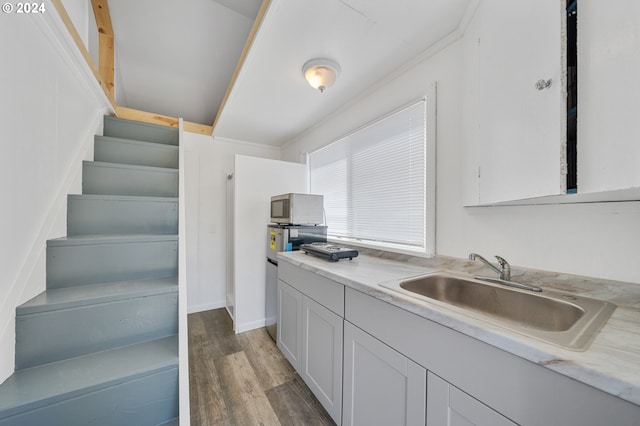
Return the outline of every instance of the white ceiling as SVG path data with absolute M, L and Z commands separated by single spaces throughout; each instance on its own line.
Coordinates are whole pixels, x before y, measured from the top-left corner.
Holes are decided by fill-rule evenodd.
M 214 131 L 215 136 L 263 144 L 280 146 L 331 113 L 458 28 L 472 0 L 323 0 L 273 0 L 248 57 Z M 334 86 L 321 93 L 308 86 L 302 75 L 302 66 L 308 59 L 327 57 L 338 62 L 343 70 Z
M 458 29 L 467 11 L 478 0 L 271 0 L 269 8 L 214 131 L 214 136 L 275 146 L 280 146 L 298 135 Z M 189 121 L 210 125 L 214 119 L 262 0 L 185 0 L 178 2 L 167 0 L 109 0 L 116 42 L 116 100 L 119 105 L 183 118 Z M 311 58 L 331 58 L 340 64 L 342 72 L 334 86 L 321 93 L 308 86 L 302 75 L 302 65 Z
M 188 121 L 212 125 L 262 0 L 108 0 L 115 38 L 115 83 L 116 103 L 122 106 L 182 118 Z

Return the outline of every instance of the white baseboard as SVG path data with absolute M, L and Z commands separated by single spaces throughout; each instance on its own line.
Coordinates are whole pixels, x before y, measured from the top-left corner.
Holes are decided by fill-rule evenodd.
M 189 314 L 206 311 L 209 310 L 221 308 L 225 307 L 225 300 L 220 300 L 222 301 L 218 301 L 210 303 L 195 305 L 188 306 L 187 309 L 188 314 Z
M 241 324 L 234 323 L 234 330 L 236 334 L 255 329 L 263 327 L 265 327 L 266 323 L 266 319 L 261 319 L 261 320 L 249 322 Z
M 233 305 L 231 305 L 227 304 L 225 307 L 226 310 L 232 320 L 233 322 L 234 320 Z

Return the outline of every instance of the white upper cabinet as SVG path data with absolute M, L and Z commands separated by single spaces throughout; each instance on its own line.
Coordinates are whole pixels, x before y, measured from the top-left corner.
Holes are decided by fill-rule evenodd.
M 463 121 L 465 188 L 464 205 L 477 205 L 512 200 L 562 194 L 566 193 L 566 161 L 565 156 L 566 124 L 566 110 L 565 67 L 563 59 L 563 48 L 564 3 L 556 0 L 481 0 L 464 35 Z M 538 89 L 535 84 L 540 80 L 551 83 L 546 87 Z
M 468 206 L 494 204 L 558 203 L 633 200 L 640 199 L 640 122 L 637 117 L 640 106 L 640 3 L 636 0 L 581 0 L 577 2 L 577 194 L 567 195 L 567 132 L 566 83 L 567 31 L 565 2 L 554 0 L 479 0 L 477 8 L 465 32 L 463 42 L 463 88 L 464 204 Z M 538 91 L 535 83 L 541 80 L 552 84 Z
M 635 188 L 640 187 L 640 69 L 640 2 L 636 0 L 616 0 L 610 1 L 580 0 L 578 7 L 578 193 L 588 193 Z

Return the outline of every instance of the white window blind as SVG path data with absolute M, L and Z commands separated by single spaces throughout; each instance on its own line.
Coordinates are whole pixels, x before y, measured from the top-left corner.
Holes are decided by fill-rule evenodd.
M 309 154 L 310 192 L 324 195 L 328 236 L 381 244 L 397 245 L 413 250 L 424 249 L 426 239 L 426 191 L 427 181 L 426 158 L 427 154 L 426 143 L 426 103 L 423 99 L 367 126 L 319 150 Z

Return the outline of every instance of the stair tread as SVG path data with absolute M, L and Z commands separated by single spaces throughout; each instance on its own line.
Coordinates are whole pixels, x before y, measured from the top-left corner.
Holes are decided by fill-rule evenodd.
M 178 202 L 180 198 L 174 197 L 165 197 L 143 196 L 115 195 L 86 194 L 69 194 L 68 197 L 73 199 L 88 200 L 102 200 L 111 201 L 154 202 Z
M 69 287 L 47 290 L 16 308 L 16 316 L 33 314 L 76 307 L 105 303 L 138 297 L 143 297 L 176 292 L 178 287 L 177 277 L 147 279 L 122 281 L 73 287 Z
M 0 387 L 0 412 L 3 417 L 7 417 L 55 403 L 63 400 L 122 383 L 154 373 L 178 367 L 178 339 L 175 335 L 169 337 L 105 351 L 18 371 L 8 378 Z
M 111 129 L 117 133 L 122 133 L 123 129 L 119 128 L 121 123 L 130 129 L 123 132 L 130 133 L 130 130 L 135 128 L 142 129 L 148 129 L 157 135 L 163 135 L 161 136 L 164 140 L 168 135 L 171 142 L 157 142 L 160 143 L 169 143 L 177 146 L 179 137 L 178 136 L 179 132 L 178 128 L 164 125 L 143 122 L 110 116 L 104 116 L 104 122 L 105 136 L 109 136 Z M 113 124 L 117 127 L 112 127 Z
M 118 117 L 106 115 L 104 117 L 105 120 L 110 120 L 116 122 L 121 122 L 142 127 L 158 128 L 164 130 L 178 132 L 178 128 L 160 124 L 149 123 L 141 121 L 134 120 Z
M 134 170 L 145 171 L 150 171 L 172 173 L 176 174 L 180 171 L 175 168 L 170 168 L 150 166 L 134 165 L 127 164 L 106 162 L 94 161 L 90 161 L 84 160 L 83 164 L 95 167 L 100 167 L 113 168 Z
M 178 234 L 104 234 L 94 235 L 88 234 L 86 235 L 76 235 L 47 240 L 47 246 L 50 247 L 73 246 L 78 245 L 103 244 L 114 244 L 136 242 L 174 241 L 178 240 Z
M 160 143 L 144 141 L 119 137 L 109 136 L 105 136 L 95 135 L 95 141 L 111 142 L 122 143 L 128 143 L 133 145 L 146 146 L 150 148 L 159 149 L 163 149 L 173 151 L 178 151 L 179 147 L 175 145 L 171 145 Z

